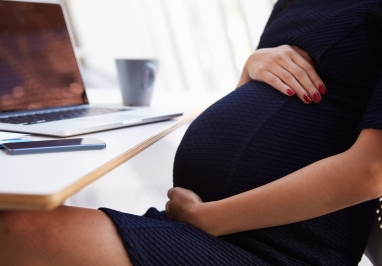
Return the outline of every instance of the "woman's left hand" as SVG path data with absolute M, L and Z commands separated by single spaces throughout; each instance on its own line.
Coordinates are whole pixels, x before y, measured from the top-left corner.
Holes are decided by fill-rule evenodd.
M 168 191 L 168 196 L 169 200 L 166 205 L 166 216 L 171 219 L 187 223 L 193 226 L 197 227 L 202 230 L 203 229 L 198 227 L 196 216 L 195 214 L 199 208 L 201 208 L 204 203 L 199 196 L 190 190 L 185 189 L 181 188 L 173 188 Z

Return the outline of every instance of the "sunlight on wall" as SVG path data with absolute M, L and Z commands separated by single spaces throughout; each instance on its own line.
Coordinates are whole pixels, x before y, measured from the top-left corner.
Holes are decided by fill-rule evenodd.
M 242 68 L 247 58 L 256 47 L 273 5 L 274 0 L 130 0 L 68 0 L 63 1 L 67 8 L 74 32 L 79 55 L 83 64 L 87 85 L 91 87 L 117 87 L 117 81 L 114 58 L 158 58 L 160 62 L 160 69 L 156 89 L 174 91 L 185 90 L 200 91 L 209 90 L 230 91 L 235 88 Z
M 249 55 L 252 50 L 249 37 L 247 26 L 245 22 L 244 17 L 241 11 L 241 7 L 239 2 L 235 0 L 221 0 L 224 8 L 226 20 L 226 29 L 231 45 L 236 67 L 239 71 L 241 69 Z

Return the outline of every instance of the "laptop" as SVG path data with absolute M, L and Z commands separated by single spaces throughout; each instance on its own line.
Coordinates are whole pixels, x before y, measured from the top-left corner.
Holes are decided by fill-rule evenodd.
M 146 108 L 112 107 L 90 107 L 78 64 L 74 52 L 72 40 L 64 9 L 58 0 L 22 1 L 7 0 L 9 1 L 0 1 L 0 130 L 63 137 L 166 120 L 182 115 L 182 113 L 157 110 Z

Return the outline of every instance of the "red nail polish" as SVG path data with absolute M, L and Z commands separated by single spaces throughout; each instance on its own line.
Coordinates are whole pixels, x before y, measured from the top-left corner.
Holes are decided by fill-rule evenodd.
M 319 88 L 318 88 L 321 94 L 326 94 L 326 89 L 324 85 L 320 85 Z
M 315 93 L 313 96 L 314 101 L 317 103 L 321 102 L 322 99 L 319 93 Z
M 314 60 L 312 59 L 309 60 L 309 61 L 312 66 L 315 67 L 316 67 L 316 64 Z
M 287 94 L 291 96 L 294 96 L 295 94 L 295 92 L 291 89 L 287 89 Z
M 309 103 L 313 102 L 312 101 L 312 100 L 308 94 L 305 94 L 304 96 L 304 100 Z

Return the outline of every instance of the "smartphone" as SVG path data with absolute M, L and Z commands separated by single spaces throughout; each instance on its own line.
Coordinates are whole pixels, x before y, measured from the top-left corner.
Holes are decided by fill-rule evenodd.
M 70 151 L 93 150 L 98 150 L 106 148 L 106 144 L 98 139 L 92 138 L 77 138 L 75 139 L 49 140 L 43 141 L 37 141 L 17 143 L 4 143 L 3 145 L 4 151 L 11 155 L 33 154 L 40 153 L 65 152 Z

